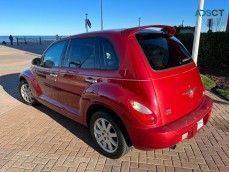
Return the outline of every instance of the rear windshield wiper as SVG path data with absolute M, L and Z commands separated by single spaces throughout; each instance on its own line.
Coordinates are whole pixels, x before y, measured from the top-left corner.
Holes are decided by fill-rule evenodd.
M 184 63 L 190 60 L 191 57 L 187 58 L 184 58 L 182 61 L 182 63 Z

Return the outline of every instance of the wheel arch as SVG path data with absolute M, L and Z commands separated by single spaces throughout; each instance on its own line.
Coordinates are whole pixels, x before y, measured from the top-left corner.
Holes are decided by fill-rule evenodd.
M 30 86 L 30 88 L 35 98 L 41 95 L 42 93 L 41 89 L 37 81 L 36 80 L 34 75 L 31 69 L 27 69 L 23 71 L 22 71 L 19 76 L 19 82 L 22 82 L 20 81 L 25 80 Z
M 22 74 L 19 78 L 20 83 L 23 79 L 24 80 L 27 81 L 25 76 L 22 76 Z
M 24 80 L 28 82 L 28 78 L 29 78 L 33 79 L 34 77 L 32 72 L 31 69 L 27 69 L 23 71 L 22 71 L 19 76 L 19 81 Z
M 89 126 L 90 126 L 90 121 L 93 115 L 96 111 L 103 110 L 110 113 L 108 114 L 112 114 L 111 115 L 115 120 L 116 122 L 117 120 L 117 124 L 120 125 L 121 129 L 126 140 L 128 146 L 132 146 L 132 143 L 127 130 L 123 122 L 119 116 L 118 116 L 116 112 L 110 108 L 100 104 L 93 104 L 87 109 L 86 118 L 86 125 Z

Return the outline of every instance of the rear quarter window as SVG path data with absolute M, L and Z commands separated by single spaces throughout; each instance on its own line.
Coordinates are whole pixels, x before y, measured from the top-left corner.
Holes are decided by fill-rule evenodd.
M 101 37 L 100 40 L 100 59 L 101 69 L 104 70 L 117 70 L 119 67 L 119 60 L 114 47 L 110 40 L 106 38 Z
M 193 62 L 191 56 L 184 46 L 174 37 L 158 36 L 154 34 L 150 34 L 144 35 L 138 34 L 140 35 L 136 35 L 137 40 L 141 47 L 151 67 L 155 70 L 162 70 L 180 66 Z

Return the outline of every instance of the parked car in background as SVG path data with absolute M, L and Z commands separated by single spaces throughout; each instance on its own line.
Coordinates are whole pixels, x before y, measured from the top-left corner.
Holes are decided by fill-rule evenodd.
M 174 148 L 176 144 L 183 140 L 192 138 L 209 120 L 212 107 L 212 100 L 205 93 L 205 89 L 202 83 L 199 72 L 189 53 L 179 40 L 174 37 L 175 31 L 174 27 L 163 25 L 151 25 L 134 28 L 86 33 L 68 37 L 57 41 L 50 46 L 43 54 L 41 58 L 35 58 L 32 62 L 32 66 L 20 74 L 20 80 L 19 91 L 24 102 L 29 105 L 34 105 L 38 102 L 90 128 L 91 135 L 100 152 L 104 155 L 110 158 L 118 158 L 126 154 L 131 147 L 144 150 L 160 149 L 169 147 Z M 153 30 L 149 28 L 161 28 L 161 30 Z

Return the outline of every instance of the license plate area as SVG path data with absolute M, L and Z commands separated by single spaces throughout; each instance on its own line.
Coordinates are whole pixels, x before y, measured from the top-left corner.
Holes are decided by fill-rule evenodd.
M 200 119 L 197 123 L 197 130 L 199 130 L 202 126 L 203 128 L 204 123 L 202 118 L 201 121 Z

